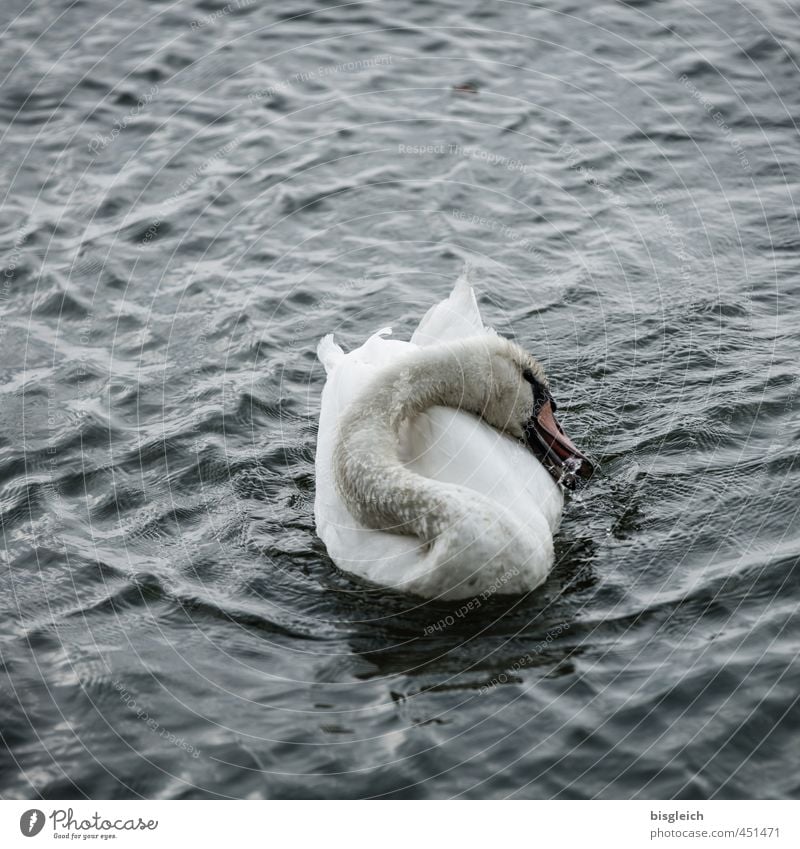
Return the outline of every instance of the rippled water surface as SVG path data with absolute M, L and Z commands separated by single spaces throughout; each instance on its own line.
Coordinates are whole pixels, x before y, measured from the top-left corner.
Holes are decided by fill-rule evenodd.
M 419 2 L 49 2 L 7 0 L 2 18 L 0 363 L 1 685 L 0 794 L 15 797 L 785 797 L 800 793 L 795 751 L 798 731 L 798 453 L 800 449 L 798 158 L 800 18 L 785 2 Z M 552 579 L 529 598 L 489 598 L 467 613 L 457 605 L 423 604 L 360 584 L 334 567 L 313 531 L 314 452 L 323 373 L 313 354 L 317 338 L 333 329 L 347 347 L 388 323 L 402 338 L 429 305 L 444 296 L 468 261 L 486 320 L 545 362 L 569 433 L 600 460 L 603 474 L 566 507 Z

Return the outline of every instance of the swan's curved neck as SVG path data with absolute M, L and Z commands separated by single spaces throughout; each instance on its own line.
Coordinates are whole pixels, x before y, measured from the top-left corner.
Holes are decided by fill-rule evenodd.
M 341 422 L 334 458 L 334 472 L 338 489 L 351 514 L 366 527 L 402 534 L 413 534 L 430 543 L 446 528 L 459 518 L 462 511 L 453 487 L 416 474 L 404 466 L 399 457 L 399 435 L 402 424 L 433 405 L 448 406 L 480 414 L 486 405 L 485 389 L 487 382 L 480 373 L 489 364 L 485 342 L 465 357 L 463 350 L 440 346 L 422 350 L 381 372 L 351 406 Z

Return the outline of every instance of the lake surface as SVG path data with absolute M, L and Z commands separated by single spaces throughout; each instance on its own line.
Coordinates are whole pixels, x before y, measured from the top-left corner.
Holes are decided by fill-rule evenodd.
M 797 213 L 800 17 L 784 2 L 409 2 L 51 2 L 48 8 L 7 0 L 0 15 L 2 173 L 0 311 L 0 661 L 0 794 L 7 798 L 266 797 L 717 798 L 797 796 L 800 430 L 800 232 Z M 387 323 L 404 339 L 429 305 L 444 297 L 469 262 L 486 321 L 519 341 L 546 365 L 567 433 L 601 462 L 602 473 L 566 506 L 553 574 L 544 587 L 524 598 L 491 597 L 466 613 L 460 604 L 426 604 L 363 585 L 335 568 L 313 530 L 314 453 L 323 372 L 314 355 L 317 338 L 330 331 L 348 348 Z

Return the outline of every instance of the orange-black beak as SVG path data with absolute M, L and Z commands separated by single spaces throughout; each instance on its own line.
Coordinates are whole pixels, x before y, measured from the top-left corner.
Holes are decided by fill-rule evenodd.
M 580 481 L 589 479 L 594 473 L 594 464 L 574 444 L 565 433 L 555 417 L 556 405 L 551 396 L 541 397 L 540 393 L 534 391 L 534 414 L 526 425 L 525 432 L 528 445 L 556 481 L 569 489 L 575 489 Z

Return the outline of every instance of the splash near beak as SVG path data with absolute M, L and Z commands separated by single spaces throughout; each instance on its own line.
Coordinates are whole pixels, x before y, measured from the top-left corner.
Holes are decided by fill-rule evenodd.
M 575 489 L 581 479 L 588 480 L 594 474 L 594 464 L 574 444 L 564 432 L 554 415 L 552 399 L 548 399 L 539 407 L 538 411 L 528 422 L 525 429 L 527 441 L 532 450 L 555 480 L 569 489 Z

